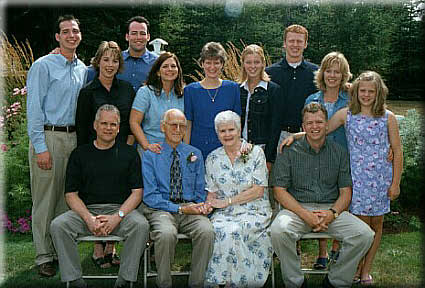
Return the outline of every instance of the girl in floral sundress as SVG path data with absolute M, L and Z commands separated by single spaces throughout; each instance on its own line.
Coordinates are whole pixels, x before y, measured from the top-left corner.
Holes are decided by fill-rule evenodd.
M 349 211 L 368 224 L 375 232 L 375 238 L 369 251 L 359 265 L 354 281 L 359 282 L 363 285 L 370 285 L 374 283 L 370 272 L 373 261 L 381 240 L 384 214 L 390 212 L 390 200 L 394 200 L 399 196 L 400 190 L 399 186 L 402 170 L 402 149 L 396 117 L 392 112 L 386 109 L 385 100 L 389 91 L 378 73 L 371 71 L 365 71 L 353 83 L 351 90 L 352 97 L 349 107 L 337 111 L 329 121 L 329 134 L 340 126 L 345 125 L 350 158 L 350 162 L 353 185 L 352 199 Z M 393 153 L 393 163 L 389 162 L 385 159 L 391 146 Z

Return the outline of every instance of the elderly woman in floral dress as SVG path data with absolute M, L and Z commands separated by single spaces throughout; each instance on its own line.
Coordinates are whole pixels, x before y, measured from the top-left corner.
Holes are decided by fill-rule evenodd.
M 208 194 L 207 200 L 215 209 L 211 216 L 211 220 L 216 234 L 213 254 L 210 260 L 206 274 L 206 286 L 226 285 L 224 287 L 262 287 L 267 279 L 272 259 L 272 248 L 269 227 L 272 213 L 268 196 L 264 191 L 268 184 L 266 162 L 263 150 L 258 146 L 254 146 L 249 150 L 241 154 L 241 128 L 240 117 L 233 111 L 224 111 L 217 114 L 214 123 L 217 134 L 222 146 L 210 153 L 206 161 L 206 179 Z

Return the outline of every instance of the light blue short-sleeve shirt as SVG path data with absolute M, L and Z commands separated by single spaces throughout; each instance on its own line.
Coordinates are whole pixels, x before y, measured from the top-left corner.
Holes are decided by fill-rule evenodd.
M 152 87 L 142 86 L 137 92 L 132 108 L 144 114 L 144 117 L 142 121 L 142 129 L 149 143 L 157 143 L 164 142 L 165 137 L 160 128 L 160 123 L 161 117 L 168 109 L 176 108 L 184 112 L 184 97 L 177 98 L 173 90 L 167 97 L 163 89 L 158 97 Z

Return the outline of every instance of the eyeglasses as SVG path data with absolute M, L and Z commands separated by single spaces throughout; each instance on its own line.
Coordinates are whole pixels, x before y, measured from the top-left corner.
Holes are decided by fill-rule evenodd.
M 185 130 L 187 126 L 184 122 L 184 124 L 182 123 L 174 123 L 164 122 L 168 125 L 173 129 L 176 129 Z

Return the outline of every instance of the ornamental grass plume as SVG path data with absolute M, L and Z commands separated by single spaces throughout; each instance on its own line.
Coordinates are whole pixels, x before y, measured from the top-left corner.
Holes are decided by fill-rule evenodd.
M 225 63 L 223 68 L 223 72 L 221 76 L 222 79 L 231 80 L 237 82 L 239 82 L 241 67 L 240 58 L 241 60 L 241 50 L 234 45 L 230 40 L 226 44 L 227 61 Z M 201 81 L 204 77 L 202 68 L 198 60 L 194 59 L 200 70 L 195 70 L 195 74 L 188 75 L 192 80 L 197 81 Z M 269 55 L 265 52 L 266 62 L 266 66 L 270 65 L 271 61 Z M 241 40 L 240 41 L 244 49 L 247 45 Z
M 1 71 L 4 81 L 4 91 L 12 91 L 16 87 L 25 87 L 26 83 L 26 78 L 27 72 L 34 61 L 34 57 L 28 39 L 24 42 L 18 42 L 15 37 L 12 36 L 13 40 L 11 44 L 7 36 L 4 32 L 0 32 L 0 56 L 2 59 L 0 66 Z

